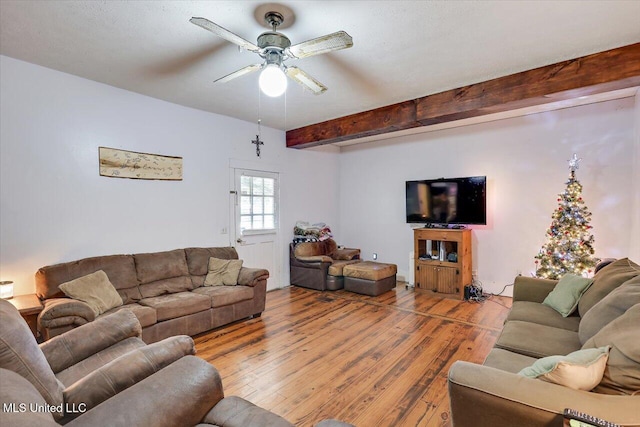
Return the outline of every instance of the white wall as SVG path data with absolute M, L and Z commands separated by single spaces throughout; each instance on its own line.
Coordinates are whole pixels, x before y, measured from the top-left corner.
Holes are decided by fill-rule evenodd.
M 288 245 L 296 219 L 324 221 L 337 227 L 338 150 L 332 147 L 312 150 L 286 150 L 284 132 L 262 126 L 262 158 L 258 159 L 251 141 L 256 135 L 256 124 L 183 107 L 9 58 L 0 55 L 0 280 L 14 280 L 16 295 L 35 291 L 34 273 L 41 266 L 99 255 L 167 250 L 191 246 L 228 246 L 229 235 L 220 234 L 222 227 L 229 227 L 229 159 L 275 165 L 281 173 L 282 285 L 288 284 Z M 183 157 L 183 181 L 177 182 L 102 178 L 98 173 L 98 146 Z
M 473 226 L 473 267 L 487 292 L 498 292 L 520 272 L 528 275 L 535 270 L 534 257 L 544 242 L 553 209 L 557 208 L 557 194 L 563 191 L 569 174 L 567 161 L 575 151 L 582 160 L 577 176 L 583 187 L 583 196 L 587 207 L 591 210 L 596 257 L 628 257 L 638 237 L 630 235 L 630 227 L 639 215 L 633 201 L 640 185 L 637 181 L 637 139 L 634 135 L 634 98 L 626 98 L 602 103 L 358 145 L 343 147 L 340 156 L 340 243 L 362 248 L 364 257 L 370 259 L 375 251 L 379 260 L 398 264 L 399 275 L 409 277 L 409 253 L 413 246 L 412 228 L 405 223 L 405 180 L 486 175 L 488 180 L 487 196 L 488 222 L 486 226 Z

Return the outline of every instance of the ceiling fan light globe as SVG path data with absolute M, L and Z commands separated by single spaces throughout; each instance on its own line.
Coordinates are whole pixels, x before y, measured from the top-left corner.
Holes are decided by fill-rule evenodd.
M 264 94 L 270 97 L 279 97 L 287 90 L 287 78 L 285 74 L 281 69 L 281 68 L 274 64 L 270 64 L 265 67 L 261 73 L 259 79 L 259 87 Z

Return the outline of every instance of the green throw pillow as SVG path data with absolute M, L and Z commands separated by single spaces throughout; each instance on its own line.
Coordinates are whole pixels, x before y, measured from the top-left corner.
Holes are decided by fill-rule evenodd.
M 543 302 L 545 305 L 549 306 L 558 312 L 564 317 L 568 316 L 577 308 L 580 298 L 593 282 L 593 278 L 587 278 L 571 274 L 565 274 L 559 281 Z
M 539 359 L 531 366 L 520 371 L 519 375 L 525 376 L 531 378 L 536 378 L 578 390 L 590 391 L 600 383 L 603 377 L 605 371 L 609 353 L 610 345 L 598 348 L 592 348 L 575 351 L 565 356 L 551 356 Z

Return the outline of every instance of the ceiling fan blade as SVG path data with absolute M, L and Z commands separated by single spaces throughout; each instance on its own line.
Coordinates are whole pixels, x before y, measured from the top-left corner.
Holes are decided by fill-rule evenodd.
M 286 67 L 286 73 L 290 78 L 311 91 L 316 95 L 324 93 L 328 89 L 324 85 L 299 68 L 294 66 Z
M 261 68 L 261 64 L 254 64 L 242 68 L 236 71 L 215 80 L 214 83 L 225 83 L 231 80 L 245 75 L 258 70 Z
M 344 31 L 339 31 L 334 33 L 323 36 L 294 45 L 288 48 L 288 52 L 292 58 L 303 58 L 311 56 L 352 47 L 353 43 L 352 37 Z
M 260 49 L 254 44 L 205 18 L 197 17 L 191 17 L 190 22 L 204 29 L 205 29 L 222 38 L 237 45 L 246 50 L 254 52 L 259 52 Z

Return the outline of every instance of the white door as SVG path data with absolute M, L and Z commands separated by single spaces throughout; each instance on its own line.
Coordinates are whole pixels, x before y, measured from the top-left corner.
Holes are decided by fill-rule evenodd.
M 282 253 L 279 243 L 279 181 L 277 173 L 243 169 L 233 169 L 234 178 L 233 201 L 234 219 L 232 241 L 244 266 L 254 268 L 265 268 L 271 273 L 267 283 L 267 290 L 282 287 L 281 276 Z

